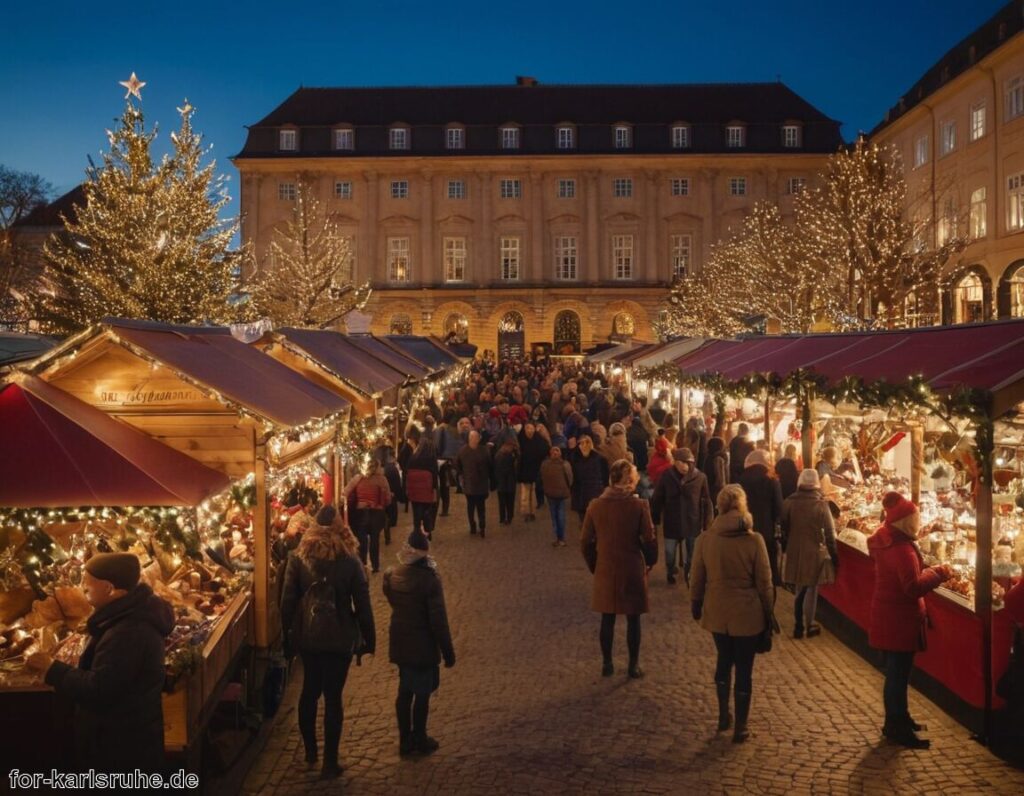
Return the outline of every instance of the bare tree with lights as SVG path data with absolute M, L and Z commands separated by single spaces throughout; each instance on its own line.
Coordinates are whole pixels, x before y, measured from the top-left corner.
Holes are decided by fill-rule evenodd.
M 281 230 L 276 230 L 271 244 L 269 261 L 256 269 L 246 288 L 250 297 L 249 314 L 269 318 L 276 327 L 289 326 L 324 328 L 334 326 L 349 312 L 364 306 L 370 295 L 369 284 L 356 286 L 353 281 L 353 255 L 348 238 L 341 234 L 315 195 L 315 183 L 299 176 L 291 216 Z
M 28 249 L 19 239 L 15 227 L 35 208 L 46 203 L 53 192 L 50 184 L 38 175 L 14 170 L 0 165 L 0 324 L 13 325 L 25 323 L 28 319 L 26 297 L 30 290 L 33 277 L 33 270 Z
M 108 315 L 180 323 L 227 321 L 231 315 L 231 299 L 235 285 L 232 256 L 228 249 L 238 222 L 219 218 L 229 198 L 225 190 L 225 178 L 215 175 L 213 162 L 203 165 L 205 150 L 200 136 L 192 130 L 191 117 L 195 110 L 187 102 L 178 110 L 182 121 L 179 130 L 172 134 L 173 152 L 155 163 L 151 149 L 157 131 L 146 131 L 142 108 L 132 101 L 144 84 L 134 76 L 124 84 L 129 90 L 118 128 L 107 132 L 110 146 L 98 167 L 90 161 L 82 206 L 76 207 L 77 220 L 64 219 L 66 234 L 54 235 L 44 248 L 46 267 L 35 297 L 35 316 L 46 330 L 64 333 L 74 332 Z

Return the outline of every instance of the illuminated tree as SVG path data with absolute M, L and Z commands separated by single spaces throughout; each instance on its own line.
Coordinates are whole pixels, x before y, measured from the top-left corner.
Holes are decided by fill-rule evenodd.
M 276 327 L 289 326 L 323 328 L 335 325 L 349 312 L 364 306 L 370 295 L 369 283 L 356 287 L 353 282 L 353 256 L 349 241 L 328 217 L 315 195 L 315 186 L 311 181 L 299 178 L 291 216 L 282 229 L 276 230 L 271 244 L 269 262 L 256 269 L 246 288 L 250 297 L 249 314 L 269 318 Z
M 36 174 L 16 171 L 0 165 L 0 323 L 21 323 L 27 320 L 25 297 L 31 286 L 32 270 L 27 249 L 17 237 L 15 226 L 33 210 L 47 201 L 52 192 L 50 184 Z

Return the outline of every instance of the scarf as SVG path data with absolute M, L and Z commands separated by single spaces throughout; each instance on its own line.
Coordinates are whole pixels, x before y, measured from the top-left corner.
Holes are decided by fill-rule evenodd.
M 436 561 L 429 553 L 429 551 L 422 550 L 411 547 L 408 543 L 404 543 L 396 556 L 399 562 L 404 565 L 413 565 L 425 560 L 428 567 L 435 570 L 437 569 L 437 565 Z

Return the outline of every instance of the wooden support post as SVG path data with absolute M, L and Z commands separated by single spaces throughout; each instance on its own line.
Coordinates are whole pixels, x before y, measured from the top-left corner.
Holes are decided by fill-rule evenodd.
M 814 468 L 813 453 L 813 398 L 809 388 L 805 388 L 801 393 L 800 404 L 802 423 L 801 432 L 802 454 L 804 468 Z
M 685 389 L 681 384 L 678 389 L 676 426 L 679 430 L 685 427 L 685 419 L 684 415 L 685 409 Z
M 768 452 L 773 453 L 771 419 L 771 400 L 768 394 L 766 392 L 764 404 L 764 439 L 768 447 Z
M 993 543 L 992 535 L 993 517 L 992 488 L 991 474 L 992 470 L 992 451 L 982 451 L 987 460 L 979 463 L 979 476 L 976 497 L 976 523 L 975 611 L 982 625 L 982 662 L 985 691 L 984 696 L 984 707 L 983 742 L 989 743 L 991 736 L 993 674 L 992 669 L 992 565 Z
M 911 500 L 916 504 L 920 504 L 922 474 L 924 466 L 924 427 L 919 423 L 915 423 L 910 426 L 911 440 L 911 472 L 910 476 L 911 494 Z
M 270 509 L 266 485 L 267 469 L 266 459 L 267 453 L 266 444 L 257 440 L 255 446 L 255 485 L 256 493 L 253 525 L 255 556 L 253 578 L 253 583 L 255 606 L 255 647 L 263 649 L 269 647 L 269 590 L 270 586 L 269 565 L 270 542 L 269 537 L 269 513 Z M 254 434 L 262 434 L 262 429 L 256 428 Z

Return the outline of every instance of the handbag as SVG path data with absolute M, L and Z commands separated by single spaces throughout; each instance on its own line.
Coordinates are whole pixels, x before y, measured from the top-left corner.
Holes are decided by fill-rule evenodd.
M 755 650 L 756 653 L 766 653 L 772 650 L 773 639 L 772 638 L 773 634 L 781 632 L 779 624 L 775 617 L 773 608 L 769 608 L 765 610 L 765 627 L 758 636 L 757 643 Z
M 831 584 L 835 582 L 836 574 L 835 568 L 830 554 L 825 543 L 820 543 L 818 550 L 818 554 L 819 572 L 817 584 L 822 585 Z

